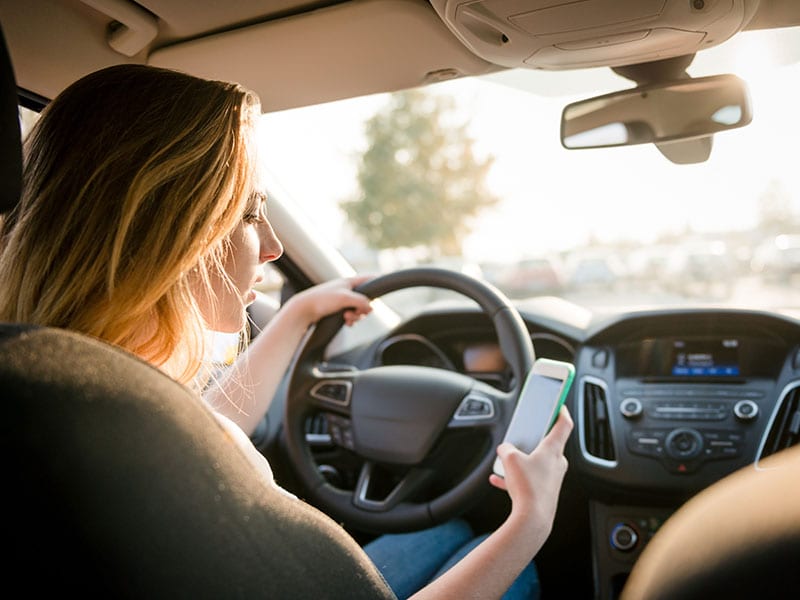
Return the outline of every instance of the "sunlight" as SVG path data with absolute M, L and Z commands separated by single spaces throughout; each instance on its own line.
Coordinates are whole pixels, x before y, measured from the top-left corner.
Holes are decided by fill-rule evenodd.
M 743 128 L 716 134 L 709 161 L 692 165 L 677 165 L 668 161 L 652 144 L 585 150 L 566 150 L 560 143 L 561 112 L 568 103 L 627 87 L 626 80 L 599 69 L 568 73 L 547 73 L 523 69 L 483 77 L 459 79 L 437 84 L 430 92 L 452 97 L 458 121 L 465 120 L 477 155 L 495 157 L 486 184 L 501 201 L 471 220 L 471 233 L 463 240 L 461 260 L 466 264 L 507 263 L 533 257 L 564 257 L 593 250 L 631 256 L 650 247 L 688 248 L 696 242 L 727 240 L 737 265 L 745 264 L 758 241 L 757 225 L 770 201 L 782 207 L 789 230 L 800 213 L 800 171 L 796 165 L 795 140 L 800 138 L 800 123 L 795 118 L 796 82 L 800 76 L 800 40 L 795 29 L 783 37 L 754 31 L 699 54 L 690 70 L 693 77 L 727 73 L 736 74 L 748 83 L 753 106 L 753 121 Z M 264 115 L 265 157 L 270 169 L 325 235 L 351 258 L 370 253 L 346 225 L 338 203 L 357 194 L 359 159 L 366 146 L 364 123 L 389 100 L 389 95 L 379 95 Z M 582 90 L 570 82 L 587 75 Z M 719 114 L 721 121 L 733 121 L 737 115 Z
M 758 38 L 752 37 L 743 37 L 733 53 L 733 64 L 732 69 L 734 73 L 742 78 L 752 86 L 758 86 L 765 76 L 777 62 L 772 43 L 762 37 Z

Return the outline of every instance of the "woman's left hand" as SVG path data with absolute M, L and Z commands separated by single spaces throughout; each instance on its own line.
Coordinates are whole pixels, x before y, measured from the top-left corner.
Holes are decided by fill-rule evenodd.
M 308 324 L 316 322 L 328 315 L 344 309 L 344 320 L 346 325 L 352 325 L 372 311 L 369 297 L 352 290 L 353 288 L 368 280 L 370 276 L 359 276 L 361 277 L 341 278 L 316 285 L 297 294 L 290 300 L 301 310 L 308 320 Z

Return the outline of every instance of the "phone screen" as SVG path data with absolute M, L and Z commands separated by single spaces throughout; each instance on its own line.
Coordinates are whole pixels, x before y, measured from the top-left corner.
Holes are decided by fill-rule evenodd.
M 564 384 L 564 380 L 538 374 L 534 374 L 529 378 L 521 395 L 512 421 L 504 439 L 522 451 L 527 453 L 531 452 L 556 420 L 557 414 L 552 414 L 561 394 L 561 389 Z
M 555 422 L 561 406 L 565 400 L 573 379 L 574 369 L 569 364 L 541 359 L 541 363 L 534 366 L 527 377 L 504 438 L 504 442 L 509 442 L 523 452 L 528 453 L 532 452 Z M 495 461 L 494 472 L 500 476 L 505 476 L 499 456 Z M 548 371 L 547 375 L 540 371 Z

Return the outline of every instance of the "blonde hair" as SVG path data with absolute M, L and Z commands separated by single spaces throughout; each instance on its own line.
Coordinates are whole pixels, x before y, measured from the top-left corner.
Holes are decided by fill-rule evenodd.
M 256 116 L 260 111 L 258 98 L 239 85 L 196 78 L 182 73 L 139 65 L 120 65 L 89 74 L 66 89 L 45 110 L 26 142 L 22 201 L 3 223 L 0 256 L 0 320 L 74 329 L 126 348 L 187 384 L 198 371 L 204 354 L 204 321 L 189 283 L 199 278 L 210 292 L 211 269 L 220 272 L 227 236 L 239 222 L 253 190 L 255 162 L 253 140 Z

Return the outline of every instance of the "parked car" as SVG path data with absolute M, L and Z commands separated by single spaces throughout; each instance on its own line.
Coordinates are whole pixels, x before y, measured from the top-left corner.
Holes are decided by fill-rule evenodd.
M 590 253 L 578 253 L 567 260 L 567 283 L 571 289 L 595 291 L 600 290 L 611 290 L 626 277 L 627 273 L 622 261 L 613 255 Z
M 767 240 L 757 248 L 751 262 L 751 268 L 765 280 L 771 282 L 787 282 L 800 273 L 800 234 L 780 234 L 771 240 Z
M 286 250 L 271 268 L 269 300 L 262 292 L 251 312 L 253 337 L 268 324 L 279 302 L 310 285 L 358 273 L 388 276 L 391 290 L 447 288 L 468 280 L 469 305 L 431 303 L 431 293 L 410 292 L 394 305 L 377 291 L 372 314 L 352 328 L 312 329 L 252 439 L 286 490 L 330 515 L 361 544 L 382 533 L 431 525 L 458 515 L 482 533 L 496 528 L 509 512 L 509 495 L 489 485 L 494 433 L 509 417 L 526 370 L 510 360 L 508 348 L 531 341 L 533 355 L 573 363 L 576 378 L 566 403 L 576 423 L 566 451 L 569 464 L 552 533 L 536 560 L 545 597 L 612 599 L 621 597 L 651 549 L 681 548 L 643 576 L 667 597 L 683 597 L 685 581 L 700 586 L 699 597 L 727 597 L 714 586 L 729 580 L 741 592 L 799 584 L 797 569 L 776 567 L 796 565 L 800 517 L 787 506 L 771 508 L 800 477 L 761 466 L 794 451 L 800 387 L 800 293 L 796 236 L 775 237 L 775 220 L 800 231 L 800 176 L 794 144 L 800 135 L 796 96 L 800 79 L 800 3 L 764 0 L 694 1 L 339 0 L 219 3 L 190 0 L 0 0 L 0 18 L 24 109 L 35 114 L 71 82 L 104 66 L 136 62 L 239 83 L 259 93 L 262 103 L 263 158 L 271 221 Z M 274 521 L 238 470 L 239 497 L 219 482 L 228 462 L 209 462 L 192 474 L 193 483 L 214 483 L 208 495 L 158 487 L 147 477 L 124 479 L 140 464 L 130 445 L 151 441 L 141 430 L 68 432 L 69 403 L 52 404 L 31 415 L 46 394 L 21 391 L 7 406 L 4 450 L 8 464 L 41 473 L 52 494 L 9 485 L 7 519 L 26 534 L 9 540 L 14 582 L 33 572 L 27 587 L 78 592 L 77 576 L 94 577 L 106 595 L 126 595 L 125 581 L 106 581 L 112 559 L 148 565 L 165 594 L 218 566 L 203 553 L 212 545 L 241 563 L 229 595 L 252 574 L 268 578 L 262 594 L 330 596 L 357 580 L 358 570 L 333 563 L 335 577 L 320 580 L 317 566 L 332 559 L 326 541 L 295 557 L 291 527 L 313 534 L 314 522 Z M 491 415 L 462 427 L 450 418 L 435 436 L 434 453 L 411 465 L 368 457 L 342 435 L 341 423 L 359 420 L 344 404 L 311 398 L 307 390 L 331 383 L 336 394 L 392 366 L 431 370 L 466 378 L 490 397 Z M 667 271 L 663 249 L 681 250 L 690 239 L 737 234 L 765 244 L 752 263 L 756 273 L 783 275 L 767 282 L 749 273 L 686 257 L 679 270 Z M 660 250 L 652 267 L 683 288 L 724 280 L 712 298 L 645 283 L 614 284 L 625 274 L 601 255 L 652 246 Z M 355 433 L 404 446 L 428 419 L 424 392 L 398 393 L 409 377 L 396 382 L 397 420 L 410 428 L 403 433 L 369 417 L 353 425 Z M 383 143 L 387 160 L 371 181 L 386 183 L 385 207 L 360 224 L 345 203 L 366 201 L 369 150 Z M 449 269 L 405 271 L 375 257 L 436 256 L 456 246 L 465 265 L 483 265 L 479 278 Z M 101 546 L 102 528 L 93 531 L 76 547 L 48 518 L 73 526 L 89 515 L 103 516 L 126 533 Z M 207 537 L 192 518 L 201 507 L 207 527 L 216 523 L 215 505 L 239 498 L 236 538 Z M 93 479 L 59 466 L 69 448 L 103 448 L 105 476 Z M 185 550 L 154 566 L 146 552 L 129 552 L 126 535 L 141 535 L 152 545 L 181 541 L 188 531 Z M 164 445 L 146 466 L 153 475 L 198 457 L 198 451 Z M 161 526 L 145 532 L 119 507 L 141 490 L 163 495 L 137 508 Z M 58 355 L 62 364 L 75 364 L 77 391 L 105 374 L 87 355 Z M 588 248 L 593 259 L 575 264 L 565 280 L 545 262 L 519 260 L 521 256 L 571 256 Z M 683 515 L 698 501 L 714 524 L 686 538 Z M 406 232 L 437 231 L 426 239 L 372 237 L 395 214 Z M 424 163 L 412 187 L 393 183 L 444 137 L 443 153 Z M 736 472 L 757 480 L 742 493 L 714 495 Z M 95 485 L 120 478 L 127 483 L 119 497 L 98 497 Z M 266 531 L 281 541 L 262 552 L 240 552 L 238 544 L 257 544 Z M 274 561 L 302 560 L 304 573 L 291 579 Z M 481 276 L 499 286 L 501 304 L 487 304 Z M 2 341 L 4 369 L 26 358 Z M 202 434 L 209 423 L 187 417 L 183 425 Z M 28 436 L 22 453 L 9 441 L 11 433 Z M 425 133 L 409 135 L 411 122 L 426 123 Z M 164 499 L 177 508 L 163 525 Z M 412 399 L 423 416 L 406 420 Z M 230 344 L 225 343 L 219 363 L 230 363 Z M 512 315 L 505 329 L 497 326 L 497 314 Z M 410 105 L 408 90 L 419 92 L 419 104 Z M 122 384 L 102 387 L 115 398 Z M 123 417 L 124 402 L 106 414 Z M 151 395 L 176 392 L 166 383 Z M 657 596 L 629 589 L 632 598 Z M 741 562 L 725 562 L 734 548 Z M 647 103 L 668 97 L 661 109 Z M 144 576 L 134 567 L 128 581 Z
M 526 258 L 509 264 L 505 264 L 494 273 L 490 281 L 501 288 L 510 298 L 524 298 L 532 296 L 557 294 L 561 289 L 563 284 L 560 263 L 553 259 L 544 257 Z
M 735 285 L 735 271 L 733 258 L 729 254 L 726 244 L 718 241 L 691 243 L 676 249 L 672 255 L 665 269 L 669 288 L 679 293 L 709 298 L 729 298 L 731 288 Z

